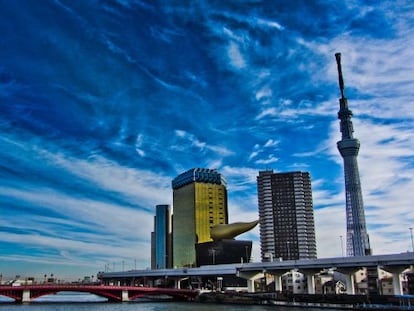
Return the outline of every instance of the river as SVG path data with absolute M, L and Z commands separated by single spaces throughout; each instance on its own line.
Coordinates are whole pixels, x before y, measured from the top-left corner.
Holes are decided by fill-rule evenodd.
M 124 303 L 108 303 L 104 299 L 94 295 L 78 293 L 57 293 L 59 294 L 44 296 L 39 298 L 29 304 L 15 304 L 10 302 L 11 300 L 0 296 L 0 311 L 92 311 L 182 311 L 208 311 L 212 310 L 217 311 L 305 311 L 317 311 L 321 310 L 328 311 L 338 311 L 334 309 L 302 308 L 273 306 L 257 305 L 233 305 L 187 302 L 164 302 L 142 301 L 136 301 Z

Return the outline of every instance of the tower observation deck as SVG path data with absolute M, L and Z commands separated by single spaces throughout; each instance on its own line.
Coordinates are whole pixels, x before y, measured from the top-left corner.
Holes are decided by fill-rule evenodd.
M 366 226 L 363 201 L 357 160 L 360 144 L 359 140 L 353 137 L 352 112 L 348 107 L 348 103 L 344 91 L 344 82 L 342 74 L 341 61 L 341 53 L 336 53 L 335 55 L 338 69 L 339 85 L 341 93 L 341 97 L 339 101 L 340 107 L 338 114 L 338 118 L 340 121 L 340 130 L 342 134 L 342 139 L 336 143 L 344 162 L 345 192 L 346 196 L 346 215 L 347 229 L 346 248 L 348 256 L 358 256 L 371 255 L 371 250 Z

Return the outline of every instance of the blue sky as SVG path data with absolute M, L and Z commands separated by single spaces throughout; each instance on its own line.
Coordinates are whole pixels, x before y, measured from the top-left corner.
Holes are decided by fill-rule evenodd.
M 334 54 L 341 51 L 347 98 L 354 115 L 355 136 L 361 141 L 359 165 L 371 245 L 375 254 L 405 252 L 411 248 L 409 227 L 414 227 L 414 107 L 414 3 L 408 0 L 386 1 L 206 1 L 138 1 L 0 0 L 0 271 L 4 276 L 25 275 L 39 277 L 46 273 L 69 279 L 94 274 L 108 266 L 117 270 L 150 267 L 150 240 L 156 204 L 172 204 L 171 180 L 183 171 L 195 167 L 217 168 L 228 180 L 230 222 L 258 219 L 256 179 L 259 170 L 270 169 L 280 172 L 299 170 L 310 171 L 312 178 L 318 257 L 341 256 L 340 234 L 345 236 L 345 207 L 342 158 L 336 148 L 336 141 L 340 139 L 338 112 L 340 95 Z M 254 240 L 254 260 L 259 262 L 258 228 L 240 237 Z

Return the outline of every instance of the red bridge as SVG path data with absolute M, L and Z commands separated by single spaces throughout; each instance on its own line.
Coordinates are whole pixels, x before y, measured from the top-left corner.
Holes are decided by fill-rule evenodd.
M 193 300 L 198 294 L 198 290 L 192 290 L 169 288 L 134 287 L 130 286 L 115 286 L 93 285 L 59 285 L 34 285 L 12 286 L 0 286 L 0 295 L 6 296 L 15 300 L 16 303 L 29 302 L 39 297 L 60 292 L 86 292 L 107 298 L 110 302 L 124 302 L 133 300 L 137 298 L 150 296 L 165 295 L 182 300 Z

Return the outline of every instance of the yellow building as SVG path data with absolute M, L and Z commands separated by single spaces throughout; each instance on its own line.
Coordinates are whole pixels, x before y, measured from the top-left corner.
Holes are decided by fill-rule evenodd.
M 228 224 L 228 219 L 226 182 L 222 175 L 215 170 L 209 169 L 194 168 L 179 175 L 172 181 L 173 195 L 173 267 L 188 267 L 195 266 L 196 262 L 195 244 L 207 242 L 212 240 L 210 236 L 210 229 L 217 224 Z

